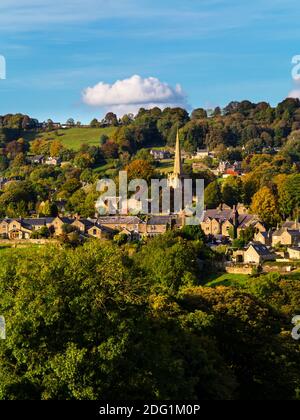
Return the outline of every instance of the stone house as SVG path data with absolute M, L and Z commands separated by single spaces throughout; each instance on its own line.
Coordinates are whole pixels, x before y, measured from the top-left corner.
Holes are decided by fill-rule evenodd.
M 260 243 L 254 242 L 252 242 L 244 252 L 243 259 L 244 259 L 244 263 L 251 263 L 260 264 L 266 261 L 276 260 L 276 255 L 269 250 L 266 246 Z
M 235 230 L 237 237 L 241 232 L 243 230 L 250 226 L 251 226 L 257 231 L 262 232 L 266 231 L 265 227 L 256 215 L 246 214 L 240 214 L 236 208 L 232 209 L 227 209 L 220 208 L 216 209 L 206 210 L 204 214 L 204 218 L 201 223 L 201 227 L 206 235 L 210 235 L 215 236 L 221 235 L 225 237 L 230 237 L 231 230 Z
M 288 255 L 290 259 L 295 260 L 300 260 L 300 247 L 288 247 L 287 250 Z
M 298 230 L 290 229 L 286 227 L 283 227 L 273 232 L 272 239 L 272 246 L 281 245 L 293 245 L 298 246 L 300 243 L 300 231 Z
M 145 236 L 150 237 L 152 237 L 166 233 L 167 230 L 172 227 L 174 221 L 171 216 L 165 216 L 161 215 L 163 216 L 151 216 L 148 220 L 147 219 Z
M 262 244 L 267 246 L 271 246 L 272 244 L 272 231 L 270 230 L 268 231 L 258 231 L 254 236 L 254 241 Z

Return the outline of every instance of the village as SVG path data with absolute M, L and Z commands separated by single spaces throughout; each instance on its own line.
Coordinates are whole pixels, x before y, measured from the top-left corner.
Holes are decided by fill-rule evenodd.
M 284 270 L 291 270 L 294 262 L 300 261 L 300 225 L 297 220 L 293 221 L 287 220 L 275 229 L 268 229 L 259 216 L 250 213 L 248 208 L 241 203 L 231 207 L 223 203 L 214 209 L 205 209 L 202 219 L 199 224 L 204 235 L 207 245 L 213 249 L 226 247 L 226 258 L 224 258 L 224 266 L 227 271 L 242 272 L 251 272 L 254 266 L 260 266 L 268 262 L 285 263 Z M 0 219 L 0 244 L 11 243 L 19 244 L 27 241 L 41 243 L 67 236 L 75 232 L 80 240 L 86 240 L 90 238 L 101 240 L 108 240 L 122 236 L 126 242 L 143 241 L 165 233 L 169 230 L 182 229 L 186 224 L 186 216 L 184 212 L 167 214 L 133 215 L 111 215 L 101 216 L 95 208 L 95 217 L 86 219 L 78 214 L 67 214 L 62 202 L 57 217 L 6 218 Z M 179 182 L 185 178 L 183 167 L 183 159 L 178 132 L 177 135 L 173 171 L 167 175 L 170 188 L 176 189 Z M 231 165 L 227 162 L 221 161 L 216 171 L 219 176 L 241 176 L 241 166 L 238 161 Z M 157 160 L 170 158 L 170 152 L 162 150 L 156 151 L 151 149 L 150 154 Z M 201 160 L 212 155 L 206 150 L 199 150 L 194 157 Z M 47 165 L 56 165 L 60 162 L 53 157 L 42 161 Z M 41 163 L 42 156 L 33 158 L 33 162 Z

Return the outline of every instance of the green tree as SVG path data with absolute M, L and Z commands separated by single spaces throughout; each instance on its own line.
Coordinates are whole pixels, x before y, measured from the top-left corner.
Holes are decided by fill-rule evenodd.
M 204 197 L 205 206 L 209 209 L 215 208 L 221 204 L 222 199 L 220 187 L 218 181 L 213 181 L 205 188 L 205 192 Z

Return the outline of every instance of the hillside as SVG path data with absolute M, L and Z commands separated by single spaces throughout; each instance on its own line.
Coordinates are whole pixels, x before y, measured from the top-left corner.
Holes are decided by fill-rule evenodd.
M 108 136 L 112 135 L 116 129 L 115 127 L 99 128 L 85 128 L 75 127 L 70 129 L 62 129 L 55 131 L 34 134 L 34 136 L 32 132 L 28 132 L 27 139 L 32 141 L 37 138 L 41 138 L 49 140 L 59 139 L 66 148 L 72 149 L 76 151 L 79 150 L 82 144 L 87 144 L 91 146 L 99 146 L 100 137 L 104 134 Z

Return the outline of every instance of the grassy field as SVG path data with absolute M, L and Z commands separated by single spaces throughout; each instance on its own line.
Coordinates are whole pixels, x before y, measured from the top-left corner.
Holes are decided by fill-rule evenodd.
M 205 286 L 209 287 L 224 286 L 229 286 L 240 287 L 242 286 L 249 280 L 250 276 L 246 274 L 236 274 L 224 273 L 222 274 L 215 274 L 208 276 L 208 277 L 205 282 Z
M 7 245 L 0 245 L 0 260 L 1 258 L 1 257 L 6 255 L 7 254 L 12 251 L 25 251 L 31 248 L 32 249 L 38 249 L 46 245 L 32 244 L 26 244 L 26 242 L 23 243 L 25 244 L 20 244 L 15 247 Z
M 288 280 L 300 280 L 300 270 L 298 269 L 289 273 L 285 273 L 287 274 L 282 275 L 282 277 Z
M 11 247 L 7 246 L 0 246 L 0 258 L 2 254 L 3 256 L 7 251 L 11 249 Z
M 165 159 L 160 161 L 156 169 L 157 172 L 162 173 L 167 173 L 165 174 L 172 172 L 174 167 L 174 160 L 172 159 Z
M 99 128 L 82 128 L 74 127 L 76 128 L 58 130 L 56 131 L 42 133 L 38 133 L 28 132 L 26 136 L 28 140 L 32 141 L 37 138 L 42 138 L 48 140 L 60 140 L 65 147 L 77 151 L 82 144 L 95 145 L 99 145 L 100 136 L 104 134 L 108 136 L 112 135 L 116 129 L 115 127 Z

